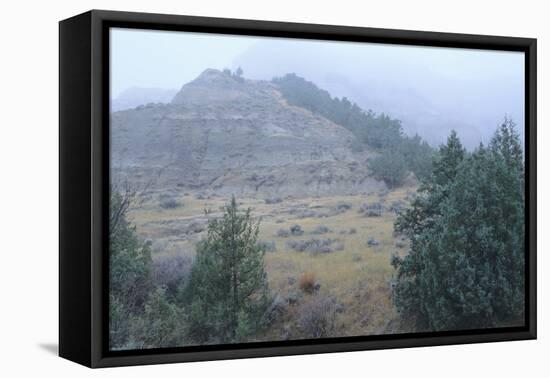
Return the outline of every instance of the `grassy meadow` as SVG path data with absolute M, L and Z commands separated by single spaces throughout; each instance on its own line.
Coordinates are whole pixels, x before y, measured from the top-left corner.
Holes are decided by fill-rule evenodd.
M 333 316 L 327 336 L 352 336 L 402 332 L 392 300 L 392 282 L 395 272 L 390 263 L 392 253 L 403 255 L 406 249 L 406 242 L 393 234 L 393 224 L 396 217 L 395 204 L 406 206 L 414 190 L 408 187 L 396 190 L 379 193 L 311 198 L 283 198 L 272 202 L 254 198 L 236 198 L 241 209 L 251 208 L 253 218 L 260 221 L 259 240 L 266 244 L 265 265 L 270 291 L 281 310 L 267 331 L 257 336 L 258 340 L 281 340 L 305 337 L 300 331 L 299 319 L 316 308 L 320 298 L 328 299 Z M 184 275 L 193 261 L 196 243 L 206 235 L 207 219 L 219 216 L 221 207 L 230 199 L 217 196 L 206 197 L 192 193 L 151 193 L 147 194 L 141 206 L 129 212 L 129 218 L 136 226 L 137 234 L 152 242 L 152 257 L 157 266 L 176 265 L 173 261 L 183 261 L 175 269 L 181 269 Z M 309 247 L 302 251 L 296 244 L 312 241 L 325 241 L 327 248 Z M 364 204 L 377 204 L 382 209 L 373 216 L 360 210 Z M 168 206 L 158 206 L 168 196 L 171 202 Z M 300 226 L 295 232 L 290 231 L 295 224 Z M 206 217 L 204 209 L 211 211 Z M 162 271 L 158 276 L 167 276 Z

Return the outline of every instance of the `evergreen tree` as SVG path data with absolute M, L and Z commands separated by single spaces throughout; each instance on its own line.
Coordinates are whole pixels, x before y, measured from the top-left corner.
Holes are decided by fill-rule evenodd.
M 441 213 L 440 205 L 447 196 L 447 188 L 453 182 L 458 171 L 458 168 L 465 158 L 466 152 L 459 139 L 455 131 L 453 130 L 447 140 L 446 144 L 441 146 L 436 158 L 433 159 L 431 175 L 424 179 L 418 191 L 418 195 L 415 200 L 411 203 L 411 207 L 397 218 L 395 225 L 396 231 L 407 235 L 411 240 L 414 246 L 415 237 L 420 234 L 423 230 L 430 227 L 437 220 Z
M 523 173 L 523 154 L 515 122 L 513 120 L 506 117 L 501 125 L 499 130 L 495 135 L 491 142 L 490 146 L 493 152 L 501 156 L 509 167 Z
M 128 220 L 128 211 L 139 204 L 137 193 L 127 186 L 121 190 L 111 190 L 110 207 L 110 221 L 109 304 L 109 336 L 110 348 L 114 349 L 170 347 L 184 345 L 183 337 L 185 333 L 183 310 L 170 300 L 165 287 L 157 286 L 153 283 L 152 274 L 152 259 L 150 242 L 144 242 L 139 239 L 135 227 Z
M 143 310 L 137 315 L 131 316 L 129 320 L 130 326 L 130 330 L 129 339 L 127 347 L 138 349 L 150 348 L 173 347 L 177 347 L 184 344 L 183 338 L 185 326 L 182 309 L 167 299 L 166 290 L 164 287 L 158 287 L 151 291 L 143 307 Z
M 252 220 L 250 209 L 240 213 L 234 196 L 230 204 L 225 207 L 222 218 L 209 221 L 207 238 L 198 245 L 196 260 L 192 269 L 190 281 L 184 292 L 184 298 L 189 302 L 189 336 L 198 343 L 220 342 L 224 343 L 242 341 L 256 332 L 263 326 L 263 320 L 268 303 L 268 294 L 267 279 L 263 264 L 264 250 L 257 242 L 259 223 Z
M 413 320 L 417 328 L 428 330 L 441 330 L 492 327 L 511 322 L 522 322 L 524 297 L 524 194 L 521 149 L 518 139 L 509 136 L 514 135 L 513 125 L 508 124 L 496 133 L 489 149 L 480 146 L 471 156 L 466 156 L 455 133 L 451 135 L 446 146 L 440 148 L 441 157 L 434 166 L 431 182 L 423 188 L 425 193 L 417 199 L 409 210 L 398 219 L 395 229 L 406 233 L 411 240 L 411 248 L 408 255 L 402 259 L 395 257 L 391 263 L 398 269 L 398 283 L 394 297 L 396 305 L 404 319 Z
M 465 156 L 466 152 L 457 135 L 456 131 L 452 130 L 446 144 L 440 147 L 439 154 L 439 158 L 433 163 L 433 184 L 437 185 L 443 188 L 453 181 L 458 171 L 458 167 L 462 162 Z
M 417 135 L 410 137 L 404 137 L 400 145 L 399 149 L 401 152 L 409 170 L 413 172 L 420 181 L 424 181 L 428 179 L 432 171 L 432 165 L 434 157 L 434 149 L 430 146 Z
M 378 156 L 370 160 L 369 161 L 369 166 L 374 177 L 385 182 L 389 187 L 393 188 L 399 186 L 405 178 L 407 174 L 407 165 L 402 154 L 390 150 L 386 150 Z
M 144 242 L 140 241 L 133 226 L 127 220 L 127 212 L 131 203 L 133 194 L 127 193 L 112 192 L 110 203 L 110 233 L 109 237 L 110 247 L 110 294 L 115 296 L 132 309 L 141 305 L 148 295 L 151 284 L 150 276 L 151 272 L 151 253 L 150 242 Z
M 234 71 L 233 78 L 239 82 L 244 82 L 244 78 L 242 76 L 244 72 L 243 71 L 241 67 L 239 66 L 235 72 Z
M 129 189 L 120 192 L 111 189 L 110 208 L 109 250 L 110 254 L 109 268 L 110 320 L 110 348 L 121 348 L 128 342 L 131 331 L 129 318 L 140 314 L 152 288 L 151 277 L 151 252 L 150 243 L 140 241 L 133 226 L 127 221 L 127 213 L 132 203 L 135 199 L 135 193 Z

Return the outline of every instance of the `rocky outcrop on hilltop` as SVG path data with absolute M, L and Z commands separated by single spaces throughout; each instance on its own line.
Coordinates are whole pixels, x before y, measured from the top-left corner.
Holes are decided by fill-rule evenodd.
M 304 109 L 286 104 L 276 86 L 269 82 L 247 80 L 209 68 L 193 81 L 183 86 L 170 103 L 142 106 L 135 109 L 111 113 L 111 162 L 113 173 L 142 181 L 152 180 L 155 187 L 203 191 L 222 194 L 269 196 L 274 195 L 351 194 L 381 188 L 383 184 L 369 177 L 365 162 L 369 152 L 359 154 L 352 151 L 353 136 L 348 130 Z

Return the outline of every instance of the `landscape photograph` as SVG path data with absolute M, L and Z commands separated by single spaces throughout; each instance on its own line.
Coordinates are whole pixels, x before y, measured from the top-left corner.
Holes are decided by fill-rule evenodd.
M 110 28 L 110 50 L 109 349 L 113 351 L 487 329 L 525 325 L 525 111 L 524 54 L 519 52 L 295 39 Z

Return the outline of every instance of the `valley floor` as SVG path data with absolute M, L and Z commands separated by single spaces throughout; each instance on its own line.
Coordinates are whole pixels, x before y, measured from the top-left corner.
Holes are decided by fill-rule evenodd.
M 265 265 L 270 289 L 274 296 L 278 314 L 267 333 L 257 338 L 268 341 L 316 337 L 334 337 L 396 333 L 402 331 L 392 300 L 392 280 L 396 273 L 389 261 L 393 253 L 404 254 L 407 248 L 406 242 L 392 233 L 397 209 L 407 205 L 415 190 L 409 188 L 370 194 L 337 196 L 314 198 L 274 198 L 269 200 L 250 198 L 236 198 L 241 209 L 252 208 L 253 217 L 260 220 L 260 239 L 266 245 Z M 194 246 L 206 233 L 207 219 L 203 209 L 211 210 L 210 218 L 219 215 L 221 207 L 228 202 L 229 198 L 190 193 L 182 194 L 150 193 L 141 207 L 132 212 L 130 217 L 141 237 L 152 240 L 153 261 L 170 261 L 175 258 L 190 264 L 195 253 Z M 159 198 L 169 195 L 174 202 L 173 208 L 161 208 Z M 373 212 L 365 211 L 364 204 L 382 208 Z M 307 329 L 314 322 L 321 323 L 316 329 Z M 179 265 L 182 272 L 189 268 L 184 264 Z M 313 282 L 313 287 L 307 285 L 308 280 Z

